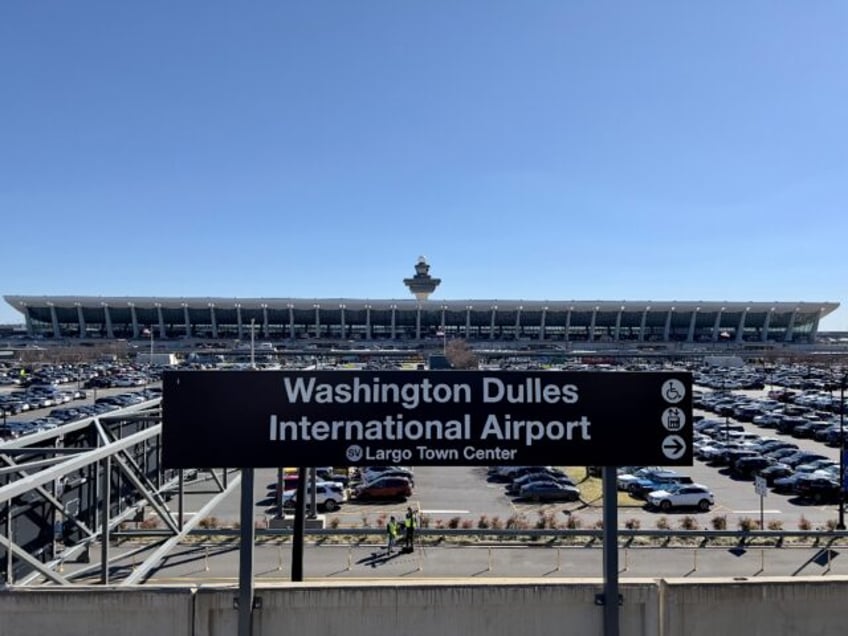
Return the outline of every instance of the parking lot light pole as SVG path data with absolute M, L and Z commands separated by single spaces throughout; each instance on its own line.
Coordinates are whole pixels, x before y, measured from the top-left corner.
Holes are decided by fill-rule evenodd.
M 840 439 L 839 450 L 840 454 L 839 473 L 839 505 L 837 529 L 841 530 L 845 530 L 845 462 L 845 438 L 844 434 L 845 402 L 845 397 L 846 383 L 848 383 L 848 373 L 843 373 L 840 383 Z

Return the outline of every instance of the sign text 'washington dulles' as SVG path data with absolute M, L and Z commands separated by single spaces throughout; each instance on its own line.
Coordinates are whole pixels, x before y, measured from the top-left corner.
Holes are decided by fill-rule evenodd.
M 637 464 L 688 465 L 692 463 L 691 375 L 684 373 L 611 373 L 451 371 L 178 371 L 165 373 L 163 393 L 163 456 L 166 467 L 254 467 L 391 464 L 432 465 L 546 464 L 567 465 L 614 465 Z

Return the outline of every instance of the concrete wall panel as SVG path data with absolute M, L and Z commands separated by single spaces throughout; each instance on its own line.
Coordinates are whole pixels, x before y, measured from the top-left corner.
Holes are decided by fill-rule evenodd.
M 660 582 L 665 634 L 685 634 L 689 636 L 714 636 L 718 634 L 744 634 L 748 636 L 833 636 L 845 634 L 848 629 L 848 614 L 846 602 L 848 598 L 848 580 L 841 578 L 812 579 L 772 578 L 741 581 L 715 580 L 683 582 L 677 579 Z
M 88 587 L 84 588 L 31 588 L 0 592 L 0 636 L 116 636 L 189 636 L 192 632 L 193 591 L 189 589 L 166 589 L 148 588 L 117 590 L 105 590 L 101 588 Z
M 262 609 L 256 612 L 254 620 L 254 636 L 267 636 L 283 633 L 343 633 L 347 636 L 371 636 L 378 634 L 414 633 L 418 636 L 453 634 L 520 635 L 562 633 L 577 633 L 590 636 L 603 634 L 602 607 L 595 605 L 595 596 L 601 584 L 573 582 L 546 583 L 514 582 L 459 584 L 451 582 L 432 583 L 419 582 L 391 585 L 304 585 L 257 589 L 256 595 L 262 599 Z M 237 623 L 237 613 L 232 607 L 234 593 L 204 589 L 197 592 L 196 633 L 216 636 L 234 633 Z M 621 616 L 622 633 L 635 636 L 658 634 L 656 585 L 650 584 L 630 587 Z

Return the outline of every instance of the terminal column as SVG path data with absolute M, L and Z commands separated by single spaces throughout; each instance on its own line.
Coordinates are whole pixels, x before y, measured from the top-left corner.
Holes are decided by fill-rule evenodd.
M 723 314 L 724 308 L 722 307 L 717 313 L 713 328 L 712 338 L 712 342 L 717 342 L 718 340 L 720 330 L 722 314 Z
M 391 305 L 391 340 L 396 340 L 396 317 L 397 305 Z
M 107 338 L 112 339 L 114 338 L 113 326 L 112 321 L 110 308 L 107 303 L 103 303 L 104 316 L 106 331 Z
M 642 315 L 640 325 L 639 337 L 638 338 L 639 342 L 644 342 L 645 338 L 647 318 L 648 312 L 650 309 L 650 305 L 644 309 Z
M 614 337 L 614 341 L 617 342 L 620 340 L 620 333 L 622 318 L 623 313 L 625 308 L 622 306 L 617 314 L 615 326 Z
M 697 307 L 693 312 L 691 316 L 690 321 L 687 337 L 687 342 L 690 343 L 694 342 L 694 333 L 696 325 L 696 319 L 701 307 Z
M 793 341 L 793 337 L 794 327 L 796 319 L 798 312 L 797 306 L 790 317 L 789 325 L 788 325 L 784 339 L 784 342 L 788 343 Z
M 156 303 L 157 313 L 158 322 L 160 335 L 160 339 L 167 339 L 166 331 L 162 307 L 161 303 Z
M 570 332 L 571 322 L 573 307 L 569 307 L 566 317 L 565 332 L 565 340 L 567 343 L 570 339 Z
M 262 307 L 263 334 L 265 339 L 270 339 L 268 316 L 268 305 L 263 303 L 261 307 Z
M 235 309 L 236 307 L 237 327 L 237 336 L 240 342 L 243 338 L 243 326 L 241 308 L 241 304 L 236 304 Z
M 132 327 L 133 339 L 138 339 L 140 334 L 139 326 L 138 321 L 136 309 L 134 303 L 129 303 L 131 319 Z
M 668 311 L 665 322 L 663 338 L 664 342 L 670 342 L 670 332 L 673 313 L 676 308 L 672 307 Z
M 288 304 L 289 318 L 289 336 L 291 340 L 295 340 L 295 333 L 294 312 L 294 308 L 292 304 Z
M 495 334 L 495 326 L 496 320 L 497 306 L 493 306 L 491 312 L 490 327 L 490 331 L 489 338 L 494 340 Z
M 419 303 L 416 312 L 416 337 L 415 335 L 416 340 L 420 340 L 421 336 L 421 307 Z
M 514 336 L 517 341 L 521 332 L 521 314 L 524 306 L 518 306 L 516 313 L 516 318 L 514 330 L 515 332 Z
M 79 336 L 81 339 L 86 337 L 86 324 L 84 319 L 83 310 L 80 302 L 75 303 L 77 311 L 78 322 L 79 326 Z
M 762 329 L 761 338 L 760 337 L 761 342 L 768 342 L 768 331 L 769 333 L 771 319 L 774 312 L 774 306 L 766 314 L 766 315 Z
M 467 305 L 466 310 L 465 333 L 466 339 L 470 339 L 471 319 L 471 311 L 472 307 Z
M 366 316 L 365 314 L 366 321 L 365 325 L 366 331 L 366 340 L 372 340 L 371 317 L 371 305 L 365 305 Z
M 184 317 L 185 333 L 186 337 L 192 337 L 192 332 L 189 311 L 187 302 L 182 304 L 183 308 Z
M 27 335 L 31 337 L 34 335 L 34 329 L 32 319 L 29 308 L 25 306 L 24 311 L 25 322 Z
M 61 333 L 56 308 L 54 304 L 51 302 L 49 303 L 50 309 L 51 320 L 53 331 L 53 335 L 55 339 L 59 339 L 61 337 Z
M 588 337 L 588 342 L 594 342 L 595 335 L 596 319 L 599 307 L 596 306 L 592 312 L 589 330 Z
M 743 336 L 745 325 L 747 315 L 751 307 L 747 307 L 741 314 L 736 333 L 735 340 L 738 344 L 743 341 Z
M 218 339 L 218 329 L 216 312 L 214 303 L 209 303 L 210 319 L 212 330 L 212 335 L 214 339 Z
M 320 331 L 321 327 L 320 320 L 320 306 L 317 304 L 313 305 L 314 309 L 315 321 L 314 328 L 315 326 L 315 338 L 320 338 Z

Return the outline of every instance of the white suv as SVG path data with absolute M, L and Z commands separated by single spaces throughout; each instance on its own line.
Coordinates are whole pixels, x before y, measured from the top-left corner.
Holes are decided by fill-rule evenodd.
M 317 506 L 329 512 L 337 510 L 343 502 L 347 501 L 347 493 L 341 484 L 337 482 L 318 482 L 316 485 L 316 494 Z M 285 491 L 283 498 L 283 506 L 287 508 L 294 508 L 296 505 L 296 497 L 297 489 Z M 311 503 L 311 496 L 312 489 L 310 484 L 306 484 L 306 490 L 307 506 Z

